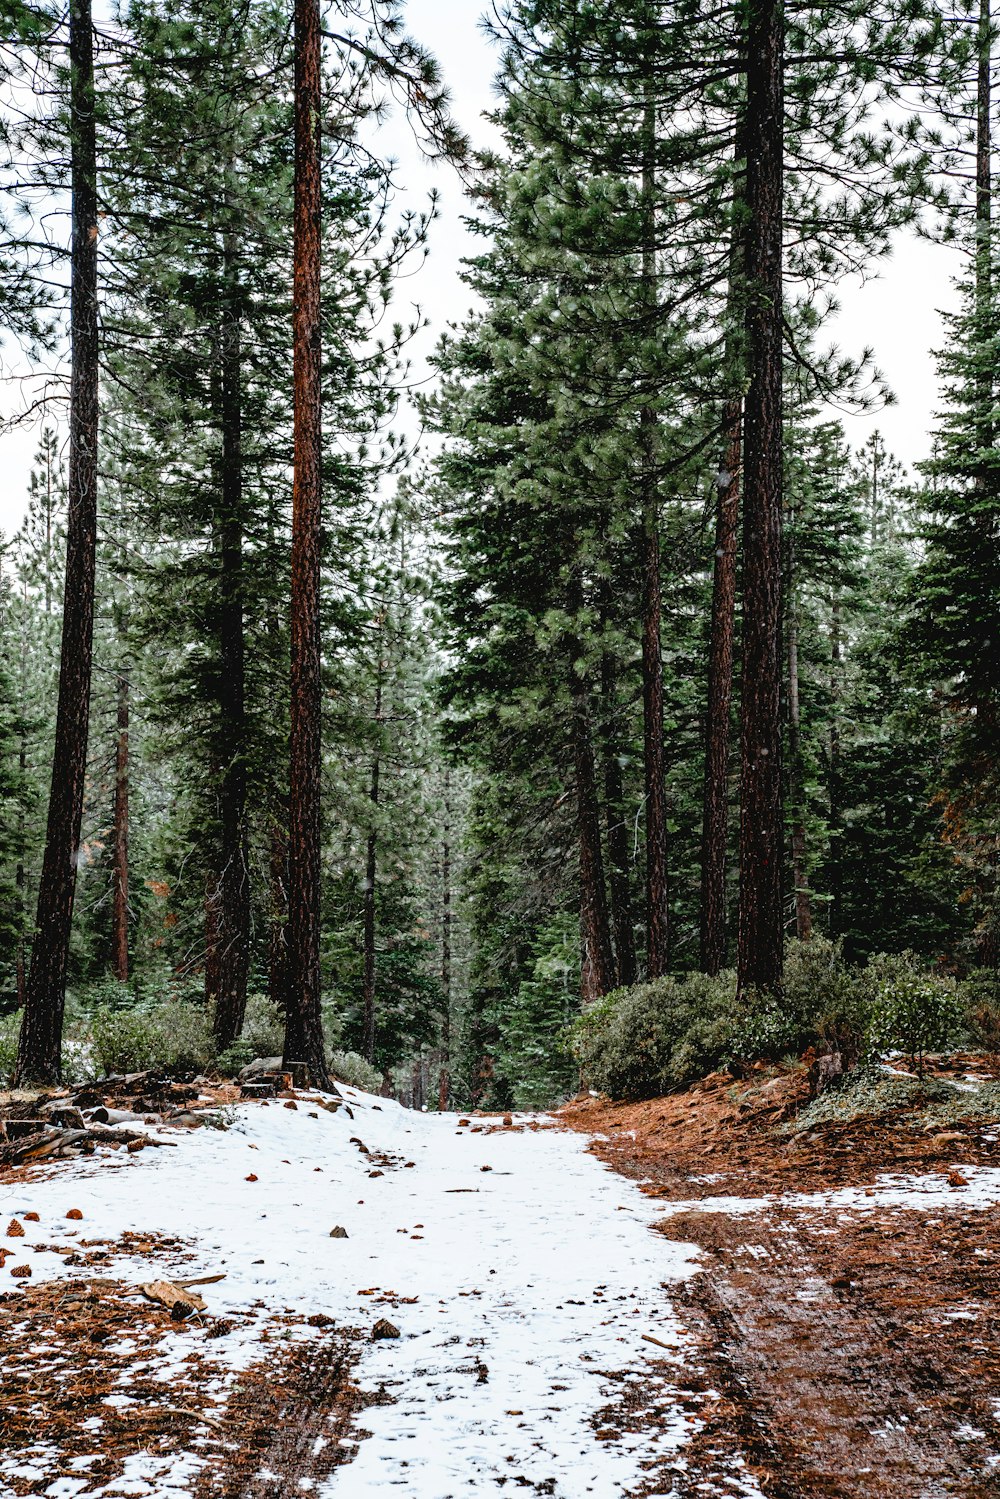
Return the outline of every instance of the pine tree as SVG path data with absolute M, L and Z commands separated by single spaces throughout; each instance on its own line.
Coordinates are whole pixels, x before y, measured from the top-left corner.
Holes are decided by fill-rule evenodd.
M 16 1068 L 16 1080 L 56 1081 L 60 1075 L 62 1018 L 81 829 L 88 744 L 96 550 L 99 347 L 98 332 L 98 220 L 96 106 L 92 20 L 89 0 L 72 0 L 69 24 L 71 185 L 72 193 L 71 307 L 71 378 L 66 569 L 59 696 L 45 852 L 39 886 L 36 926 Z

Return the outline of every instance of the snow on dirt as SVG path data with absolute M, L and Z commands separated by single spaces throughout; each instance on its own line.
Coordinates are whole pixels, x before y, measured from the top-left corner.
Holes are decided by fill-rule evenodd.
M 693 1355 L 670 1304 L 670 1287 L 695 1269 L 694 1250 L 650 1231 L 664 1209 L 597 1161 L 578 1133 L 546 1127 L 491 1128 L 460 1126 L 456 1115 L 415 1114 L 391 1102 L 344 1089 L 351 1111 L 325 1112 L 317 1095 L 300 1095 L 297 1107 L 242 1105 L 231 1110 L 227 1129 L 164 1133 L 178 1148 L 88 1157 L 1 1189 L 3 1218 L 37 1211 L 17 1247 L 35 1282 L 74 1273 L 43 1248 L 118 1237 L 127 1230 L 182 1237 L 194 1259 L 113 1259 L 101 1272 L 134 1281 L 225 1272 L 225 1280 L 204 1289 L 212 1316 L 225 1317 L 262 1302 L 270 1312 L 323 1313 L 345 1326 L 369 1326 L 388 1315 L 402 1336 L 369 1344 L 357 1375 L 366 1390 L 384 1388 L 393 1401 L 364 1411 L 357 1454 L 318 1489 L 327 1499 L 360 1499 L 395 1488 L 412 1499 L 458 1499 L 512 1484 L 569 1499 L 617 1499 L 637 1490 L 665 1458 L 684 1467 L 683 1446 L 696 1425 L 671 1382 L 671 1370 Z M 642 1384 L 644 1409 L 656 1417 L 633 1432 L 612 1414 L 599 1438 L 597 1412 L 619 1402 L 630 1385 Z M 235 1368 L 265 1356 L 246 1323 L 218 1351 Z M 43 1492 L 85 1499 L 101 1491 L 74 1477 Z M 154 1499 L 168 1491 L 135 1471 L 128 1492 Z M 748 1473 L 730 1481 L 748 1495 L 759 1493 Z M 175 1470 L 170 1495 L 190 1491 Z M 71 1207 L 83 1212 L 83 1222 L 66 1221 Z

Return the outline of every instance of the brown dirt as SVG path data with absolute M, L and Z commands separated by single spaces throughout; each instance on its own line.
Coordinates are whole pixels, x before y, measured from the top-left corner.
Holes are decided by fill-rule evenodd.
M 783 1499 L 983 1499 L 1000 1494 L 1000 1469 L 987 1461 L 1000 1450 L 1000 1279 L 1000 1209 L 888 1209 L 876 1201 L 853 1209 L 771 1207 L 742 1215 L 686 1208 L 659 1225 L 667 1237 L 700 1245 L 704 1266 L 681 1293 L 680 1304 L 700 1348 L 703 1377 L 719 1398 L 704 1405 L 687 1472 L 673 1477 L 678 1497 L 725 1490 L 737 1456 L 755 1476 L 765 1494 Z M 939 1172 L 974 1163 L 1000 1164 L 997 1146 L 982 1121 L 933 1132 L 872 1119 L 821 1126 L 789 1141 L 775 1134 L 774 1124 L 793 1116 L 808 1094 L 802 1070 L 760 1070 L 741 1081 L 718 1074 L 684 1094 L 622 1107 L 587 1098 L 565 1107 L 560 1116 L 571 1127 L 607 1136 L 591 1147 L 601 1158 L 665 1201 L 817 1191 L 853 1184 L 865 1191 L 886 1171 Z

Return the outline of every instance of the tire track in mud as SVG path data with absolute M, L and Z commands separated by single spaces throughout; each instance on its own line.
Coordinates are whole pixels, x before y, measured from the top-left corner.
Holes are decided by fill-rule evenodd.
M 702 1455 L 737 1443 L 766 1494 L 786 1499 L 983 1499 L 1000 1494 L 1000 1468 L 990 1471 L 987 1457 L 998 1448 L 995 1411 L 988 1397 L 997 1366 L 996 1274 L 965 1255 L 953 1265 L 932 1254 L 912 1254 L 914 1237 L 925 1221 L 910 1213 L 895 1214 L 897 1241 L 879 1238 L 868 1224 L 842 1222 L 843 1215 L 761 1213 L 742 1217 L 693 1211 L 676 1214 L 660 1226 L 669 1238 L 698 1242 L 714 1262 L 691 1281 L 682 1298 L 725 1399 L 714 1428 L 707 1428 L 698 1444 Z M 995 1240 L 996 1214 L 980 1213 L 977 1231 Z M 972 1304 L 982 1309 L 980 1316 L 962 1309 Z
M 226 1411 L 224 1448 L 214 1456 L 200 1477 L 196 1499 L 285 1499 L 311 1491 L 343 1463 L 350 1462 L 365 1433 L 354 1425 L 359 1412 L 388 1398 L 361 1392 L 353 1376 L 359 1353 L 360 1334 L 337 1332 L 284 1351 L 267 1363 L 254 1365 L 240 1377 L 229 1399 Z

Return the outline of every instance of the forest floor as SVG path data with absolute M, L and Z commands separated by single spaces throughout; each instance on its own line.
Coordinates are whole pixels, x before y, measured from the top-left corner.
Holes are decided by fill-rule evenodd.
M 675 1293 L 674 1306 L 698 1345 L 698 1360 L 721 1396 L 688 1447 L 688 1479 L 715 1480 L 719 1451 L 739 1455 L 770 1499 L 927 1499 L 956 1494 L 971 1499 L 1000 1494 L 1000 1147 L 997 1122 L 975 1117 L 942 1125 L 917 1108 L 795 1129 L 796 1115 L 807 1102 L 806 1070 L 761 1069 L 743 1081 L 717 1074 L 684 1094 L 621 1107 L 588 1097 L 565 1108 L 560 1117 L 595 1139 L 591 1149 L 663 1206 L 657 1230 L 669 1240 L 700 1247 L 703 1270 Z M 968 1067 L 995 1077 L 995 1069 L 978 1056 L 938 1065 L 936 1073 L 970 1089 Z
M 280 1499 L 284 1496 L 360 1499 L 395 1488 L 410 1499 L 525 1492 L 567 1499 L 722 1495 L 918 1499 L 1000 1493 L 1000 1325 L 996 1313 L 1000 1163 L 997 1129 L 980 1120 L 942 1129 L 905 1121 L 825 1124 L 784 1137 L 805 1097 L 803 1071 L 712 1078 L 687 1094 L 626 1107 L 584 1098 L 549 1117 L 417 1114 L 346 1088 L 341 1106 L 314 1092 L 234 1104 L 231 1090 L 209 1089 L 192 1106 L 213 1127 L 145 1126 L 165 1148 L 111 1151 L 0 1171 L 0 1337 L 4 1398 L 0 1445 L 0 1496 L 46 1495 L 53 1499 Z
M 652 1232 L 659 1205 L 588 1152 L 586 1137 L 542 1119 L 419 1114 L 346 1089 L 344 1106 L 310 1093 L 236 1105 L 201 1099 L 214 1128 L 147 1127 L 175 1148 L 119 1150 L 9 1171 L 0 1182 L 6 1289 L 0 1299 L 0 1336 L 7 1408 L 0 1464 L 0 1494 L 75 1499 L 126 1494 L 154 1499 L 320 1494 L 337 1499 L 396 1491 L 412 1499 L 522 1492 L 576 1499 L 677 1492 L 692 1434 L 701 1429 L 717 1401 L 672 1298 L 695 1269 L 691 1249 Z M 737 1455 L 721 1455 L 719 1494 L 759 1493 Z M 170 1312 L 187 1282 L 225 1276 L 195 1289 L 206 1308 L 178 1322 Z

